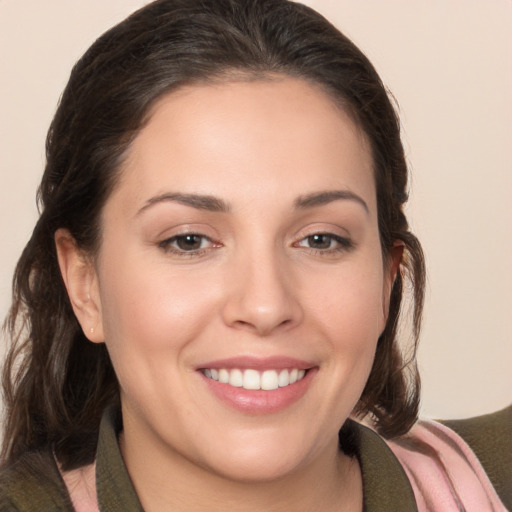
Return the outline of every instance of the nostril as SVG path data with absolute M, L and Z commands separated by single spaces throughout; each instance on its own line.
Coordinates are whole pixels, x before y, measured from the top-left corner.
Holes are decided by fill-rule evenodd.
M 274 332 L 277 330 L 284 329 L 288 327 L 293 325 L 293 321 L 290 317 L 283 320 L 277 321 L 274 319 L 267 318 L 265 322 L 261 319 L 252 321 L 242 320 L 237 320 L 231 324 L 234 327 L 243 330 L 247 330 L 259 335 L 264 336 Z
M 262 336 L 272 332 L 276 329 L 286 329 L 301 322 L 303 311 L 296 291 L 296 287 L 284 282 L 284 278 L 280 269 L 275 268 L 275 262 L 271 265 L 265 265 L 259 259 L 252 271 L 248 267 L 247 260 L 237 273 L 238 279 L 234 280 L 232 285 L 226 294 L 222 310 L 223 321 L 229 326 L 239 329 L 245 329 Z

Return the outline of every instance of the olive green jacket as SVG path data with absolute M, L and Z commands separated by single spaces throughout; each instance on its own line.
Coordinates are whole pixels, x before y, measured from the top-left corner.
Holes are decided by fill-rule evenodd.
M 414 495 L 410 484 L 402 467 L 383 439 L 371 430 L 354 422 L 352 426 L 356 453 L 362 469 L 364 496 L 364 512 L 412 512 L 417 511 Z M 28 454 L 13 466 L 0 472 L 0 512 L 14 511 L 27 512 L 73 512 L 70 498 L 52 455 L 48 451 Z M 447 421 L 446 425 L 456 431 L 471 447 L 479 459 L 506 508 L 512 510 L 512 405 L 500 412 L 467 420 Z M 101 423 L 96 460 L 96 476 L 98 503 L 101 512 L 134 512 L 143 510 L 131 482 L 122 458 L 117 441 L 120 425 L 116 423 L 116 413 L 108 410 Z

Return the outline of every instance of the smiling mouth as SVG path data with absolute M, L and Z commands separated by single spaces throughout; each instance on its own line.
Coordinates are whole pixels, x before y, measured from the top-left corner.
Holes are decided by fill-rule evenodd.
M 200 370 L 204 376 L 208 378 L 233 387 L 242 388 L 248 390 L 261 390 L 270 391 L 289 386 L 301 380 L 305 377 L 307 370 L 294 368 L 277 370 L 275 369 L 260 371 L 253 369 L 221 369 L 208 368 Z

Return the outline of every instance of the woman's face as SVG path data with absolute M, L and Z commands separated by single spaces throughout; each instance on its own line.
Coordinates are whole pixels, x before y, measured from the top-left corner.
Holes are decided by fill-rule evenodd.
M 269 80 L 186 87 L 163 98 L 132 145 L 117 186 L 105 206 L 102 217 L 102 243 L 96 266 L 98 315 L 96 330 L 104 336 L 121 388 L 127 461 L 138 450 L 156 464 L 164 460 L 237 479 L 266 481 L 337 456 L 337 433 L 360 397 L 371 368 L 377 341 L 385 325 L 392 270 L 383 264 L 377 224 L 376 196 L 369 145 L 360 130 L 319 88 L 289 77 Z

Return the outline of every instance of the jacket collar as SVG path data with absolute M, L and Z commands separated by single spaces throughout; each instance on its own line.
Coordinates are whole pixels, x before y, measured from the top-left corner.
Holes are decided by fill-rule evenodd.
M 351 427 L 354 433 L 356 453 L 361 466 L 363 482 L 364 507 L 363 512 L 417 512 L 417 506 L 412 488 L 403 468 L 396 457 L 381 436 L 369 428 L 358 423 L 351 421 Z
M 349 426 L 352 436 L 353 447 L 362 469 L 364 500 L 364 512 L 418 512 L 412 489 L 402 467 L 383 439 L 372 430 L 356 422 L 350 421 Z M 96 473 L 98 504 L 101 512 L 117 512 L 121 510 L 129 512 L 144 512 L 123 461 L 117 438 L 122 428 L 121 412 L 116 408 L 111 407 L 105 411 L 100 427 L 96 463 Z

